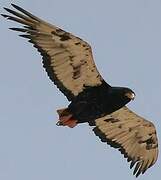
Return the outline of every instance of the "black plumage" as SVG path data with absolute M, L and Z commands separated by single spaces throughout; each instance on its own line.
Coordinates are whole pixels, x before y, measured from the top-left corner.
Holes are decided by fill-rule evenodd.
M 104 80 L 101 85 L 94 87 L 88 87 L 76 97 L 72 100 L 71 104 L 68 106 L 68 110 L 73 114 L 74 118 L 78 120 L 78 124 L 79 123 L 89 122 L 89 124 L 94 125 L 95 123 L 95 119 L 96 119 L 111 113 L 119 109 L 124 106 L 131 100 L 130 97 L 126 97 L 126 93 L 129 93 L 134 94 L 134 92 L 128 88 L 122 87 L 112 87 L 108 85 Z

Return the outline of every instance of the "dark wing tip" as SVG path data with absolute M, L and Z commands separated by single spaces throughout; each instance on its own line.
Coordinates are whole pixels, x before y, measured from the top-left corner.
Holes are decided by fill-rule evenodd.
M 1 16 L 3 16 L 5 18 L 9 17 L 5 14 L 1 14 Z
M 18 36 L 25 38 L 30 39 L 31 39 L 31 36 L 26 34 L 22 34 Z
M 10 10 L 8 8 L 4 7 L 2 8 L 5 9 L 6 11 Z
M 17 5 L 16 5 L 12 3 L 11 2 L 11 6 L 12 6 L 16 9 L 20 11 L 25 10 L 23 9 Z
M 19 7 L 13 3 L 11 3 L 12 6 L 16 8 L 17 7 Z
M 37 20 L 35 21 L 40 21 L 40 19 L 29 12 L 22 8 L 16 5 L 11 3 L 12 6 L 16 9 L 22 13 L 26 15 L 32 19 Z
M 11 9 L 4 7 L 4 8 L 7 12 L 12 13 L 13 11 Z
M 136 160 L 132 160 L 130 166 L 130 168 L 131 170 L 137 161 Z
M 8 28 L 11 30 L 21 32 L 27 32 L 27 30 L 23 28 Z

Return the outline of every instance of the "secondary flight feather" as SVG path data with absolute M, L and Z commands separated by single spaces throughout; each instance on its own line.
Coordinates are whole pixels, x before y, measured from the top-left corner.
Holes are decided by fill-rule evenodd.
M 126 87 L 113 87 L 106 82 L 99 73 L 94 62 L 90 45 L 86 42 L 70 33 L 63 30 L 42 20 L 16 5 L 12 4 L 12 6 L 17 10 L 12 10 L 7 8 L 3 8 L 11 14 L 0 14 L 5 18 L 19 23 L 24 26 L 21 28 L 9 28 L 12 30 L 22 32 L 20 36 L 28 39 L 40 53 L 43 59 L 43 65 L 49 77 L 70 102 L 68 107 L 57 110 L 60 118 L 56 125 L 63 126 L 74 127 L 80 123 L 89 123 L 89 125 L 94 126 L 93 132 L 103 141 L 118 149 L 124 156 L 127 160 L 131 162 L 130 168 L 134 167 L 134 175 L 139 176 L 142 172 L 142 174 L 156 162 L 158 155 L 158 144 L 156 132 L 154 125 L 150 122 L 139 116 L 127 108 L 125 105 L 135 98 L 135 93 L 130 89 Z

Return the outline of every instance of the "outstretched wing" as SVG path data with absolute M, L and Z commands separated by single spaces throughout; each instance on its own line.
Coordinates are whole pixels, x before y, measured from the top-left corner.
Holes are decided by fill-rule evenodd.
M 156 162 L 158 155 L 158 144 L 157 140 L 156 131 L 154 125 L 150 122 L 137 115 L 126 107 L 124 107 L 119 110 L 111 114 L 98 119 L 96 119 L 96 126 L 93 130 L 97 136 L 99 136 L 102 141 L 102 142 L 106 142 L 112 146 L 113 147 L 118 148 L 127 160 L 128 162 L 131 161 L 130 169 L 131 168 L 135 165 L 134 172 L 136 176 L 136 177 L 142 173 L 142 174 Z
M 10 9 L 6 8 L 4 9 L 15 16 L 13 16 L 2 14 L 2 16 L 10 20 L 15 21 L 24 25 L 23 28 L 9 28 L 16 31 L 24 32 L 24 34 L 19 36 L 21 36 L 29 39 L 29 42 L 33 43 L 35 48 L 36 47 L 43 57 L 43 64 L 50 78 L 65 95 L 67 96 L 68 100 L 71 100 L 81 92 L 88 86 L 97 86 L 102 84 L 102 78 L 97 70 L 93 60 L 91 47 L 88 43 L 77 37 L 61 29 L 42 20 L 16 5 L 12 4 L 13 7 L 19 11 L 14 11 Z

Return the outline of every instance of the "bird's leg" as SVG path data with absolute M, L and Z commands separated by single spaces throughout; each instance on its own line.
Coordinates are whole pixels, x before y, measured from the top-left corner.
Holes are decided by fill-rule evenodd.
M 77 121 L 78 120 L 74 119 L 73 115 L 69 112 L 67 108 L 63 108 L 65 109 L 61 109 L 57 110 L 57 111 L 59 115 L 59 120 L 56 124 L 56 125 L 61 126 L 67 126 L 71 128 L 75 127 L 77 125 Z

